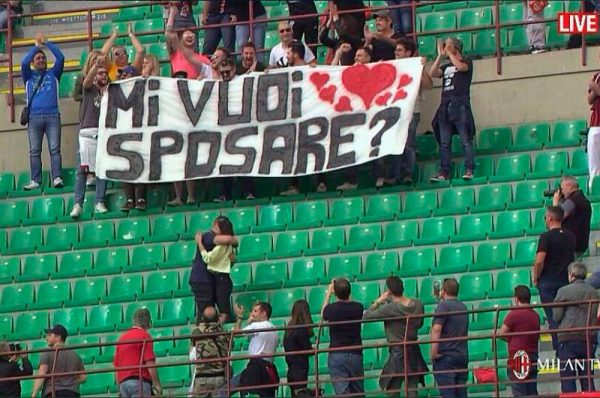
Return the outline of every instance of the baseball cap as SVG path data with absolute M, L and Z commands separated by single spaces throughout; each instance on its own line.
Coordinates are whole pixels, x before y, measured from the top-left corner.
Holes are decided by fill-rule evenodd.
M 373 15 L 373 19 L 376 19 L 377 17 L 386 18 L 390 18 L 390 15 L 389 10 L 385 9 L 379 9 L 381 10 L 374 11 L 372 15 Z
M 132 76 L 139 76 L 139 72 L 136 68 L 131 65 L 127 65 L 126 67 L 122 68 L 120 68 L 117 70 L 119 74 L 129 74 Z
M 55 324 L 52 328 L 46 329 L 45 330 L 46 334 L 50 333 L 61 336 L 62 340 L 64 341 L 68 338 L 68 333 L 66 329 L 63 325 L 59 324 Z

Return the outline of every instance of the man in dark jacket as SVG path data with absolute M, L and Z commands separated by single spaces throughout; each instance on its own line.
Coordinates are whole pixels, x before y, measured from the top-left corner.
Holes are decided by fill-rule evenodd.
M 33 367 L 26 354 L 17 355 L 7 342 L 0 342 L 0 379 L 11 377 L 15 377 L 28 376 L 33 374 Z M 13 380 L 0 382 L 0 397 L 21 397 L 21 387 L 20 380 Z M 18 365 L 19 358 L 21 361 L 21 366 Z
M 553 206 L 562 206 L 564 213 L 562 224 L 563 228 L 569 231 L 575 235 L 576 241 L 575 256 L 579 257 L 588 249 L 590 230 L 591 216 L 592 214 L 590 202 L 584 195 L 576 179 L 570 176 L 562 177 L 559 189 L 555 193 L 553 199 Z

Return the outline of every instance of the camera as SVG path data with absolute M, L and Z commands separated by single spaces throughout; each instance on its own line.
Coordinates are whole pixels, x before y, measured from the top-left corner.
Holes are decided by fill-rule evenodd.
M 21 351 L 21 344 L 19 343 L 9 343 L 9 346 L 10 350 L 13 354 L 19 351 Z
M 546 190 L 543 192 L 543 196 L 548 198 L 552 198 L 557 190 L 561 196 L 562 195 L 562 191 L 560 187 L 556 188 L 558 189 L 552 189 Z

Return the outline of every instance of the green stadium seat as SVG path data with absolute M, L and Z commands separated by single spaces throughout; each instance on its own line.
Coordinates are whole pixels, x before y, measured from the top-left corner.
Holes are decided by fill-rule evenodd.
M 428 32 L 445 30 L 446 31 L 454 30 L 457 26 L 457 19 L 455 11 L 449 11 L 447 12 L 436 12 L 423 15 L 424 20 L 423 27 L 423 32 Z
M 123 268 L 127 267 L 129 263 L 129 254 L 127 248 L 108 248 L 106 249 L 102 249 L 97 252 L 94 264 L 94 268 L 87 271 L 87 275 L 107 275 L 119 273 L 121 272 Z
M 110 36 L 113 32 L 115 29 L 119 35 L 126 35 L 128 30 L 128 26 L 126 22 L 116 23 L 108 22 L 103 24 L 102 24 L 100 28 L 100 35 L 103 36 Z
M 74 90 L 75 82 L 78 78 L 79 72 L 64 72 L 61 76 L 60 80 L 59 89 L 59 98 L 70 98 L 72 95 Z
M 264 301 L 268 301 L 268 294 L 265 292 L 255 291 L 257 292 L 245 293 L 238 294 L 233 301 L 238 305 L 243 307 L 245 314 L 249 314 L 251 312 L 252 308 L 257 302 Z
M 142 242 L 143 238 L 149 234 L 149 220 L 146 218 L 133 218 L 129 219 L 124 219 L 120 221 L 116 231 L 116 238 L 109 241 L 109 245 L 112 246 L 138 244 Z
M 234 226 L 234 231 L 238 234 L 245 234 L 250 232 L 250 229 L 256 226 L 256 212 L 255 208 L 250 208 L 246 207 L 242 208 L 233 209 L 226 211 L 222 214 L 226 217 L 229 218 Z M 214 218 L 210 222 L 210 226 L 206 229 L 210 229 L 212 225 Z
M 514 201 L 508 204 L 507 209 L 510 210 L 528 208 L 538 208 L 542 207 L 544 202 L 543 193 L 548 187 L 547 183 L 544 181 L 522 181 L 517 184 L 515 192 Z
M 189 375 L 190 369 L 189 365 L 174 365 L 172 366 L 162 367 L 158 368 L 158 372 L 163 388 L 175 388 L 183 386 L 189 379 Z
M 283 231 L 288 223 L 292 221 L 292 205 L 288 203 L 283 203 L 269 206 L 265 206 L 261 208 L 258 226 L 252 228 L 252 232 L 258 232 Z
M 547 147 L 550 148 L 574 146 L 580 145 L 581 141 L 581 137 L 580 133 L 587 130 L 586 120 L 564 120 L 555 122 L 553 128 L 550 142 L 547 143 Z
M 502 185 L 499 184 L 495 185 L 487 185 L 480 188 L 478 194 L 477 201 L 477 205 L 470 207 L 470 213 L 480 213 L 504 210 L 508 203 L 512 202 L 512 186 L 509 184 Z
M 95 359 L 97 363 L 112 363 L 115 353 L 115 349 L 116 345 L 106 345 L 101 347 L 101 355 Z M 116 334 L 110 334 L 105 336 L 101 338 L 102 343 L 107 344 L 114 343 L 118 341 L 120 335 Z
M 18 315 L 15 319 L 14 328 L 14 333 L 6 338 L 10 341 L 19 341 L 35 339 L 39 338 L 44 330 L 44 329 L 48 328 L 48 321 L 49 321 L 47 312 L 43 311 L 29 311 Z
M 164 22 L 162 18 L 155 19 L 151 19 L 136 21 L 133 26 L 134 33 L 145 32 L 155 31 L 158 33 L 162 33 L 164 30 Z
M 36 248 L 42 246 L 42 228 L 38 226 L 33 226 L 35 227 L 13 229 L 10 234 L 8 249 L 3 250 L 3 255 L 22 254 L 32 253 L 35 252 Z
M 85 197 L 83 205 L 83 209 L 81 214 L 79 218 L 75 219 L 71 218 L 69 214 L 59 218 L 57 222 L 65 223 L 74 222 L 89 221 L 94 217 L 95 196 L 95 192 L 88 192 Z M 74 197 L 70 197 L 67 202 L 65 209 L 69 213 L 73 207 L 75 202 Z
M 495 289 L 488 294 L 488 298 L 512 298 L 514 295 L 514 288 L 518 285 L 524 285 L 529 287 L 531 285 L 530 272 L 528 269 L 521 269 L 517 270 L 507 270 L 499 272 L 496 276 L 495 283 L 494 282 Z
M 375 224 L 367 225 L 360 225 L 351 227 L 349 232 L 347 245 L 339 249 L 343 252 L 352 252 L 373 250 L 378 243 L 381 243 L 381 227 Z
M 488 353 L 492 353 L 492 348 L 491 339 L 479 339 L 475 340 L 468 340 L 468 345 L 469 361 L 481 361 L 485 360 Z
M 520 22 L 524 20 L 525 12 L 523 4 L 519 2 L 511 2 L 504 4 L 500 5 L 500 22 L 503 23 L 516 22 Z
M 527 175 L 528 179 L 536 179 L 557 177 L 561 176 L 563 171 L 568 169 L 568 156 L 567 152 L 551 151 L 543 151 L 545 152 L 538 153 L 535 158 L 532 172 Z
M 546 208 L 541 208 L 536 210 L 532 217 L 532 227 L 526 231 L 527 235 L 539 235 L 547 230 L 545 219 Z
M 157 57 L 159 61 L 160 62 L 169 60 L 170 57 L 166 43 L 152 43 L 148 48 L 148 53 Z
M 421 237 L 414 241 L 414 245 L 426 245 L 448 243 L 450 236 L 455 235 L 455 220 L 451 217 L 444 218 L 433 218 L 427 219 L 423 222 L 421 232 Z
M 570 169 L 566 170 L 564 174 L 567 175 L 579 176 L 580 175 L 587 175 L 589 171 L 588 170 L 588 159 L 587 152 L 583 149 L 577 149 L 571 153 Z
M 148 275 L 146 279 L 144 292 L 138 294 L 138 299 L 143 300 L 152 300 L 170 298 L 173 294 L 173 292 L 179 288 L 179 273 L 176 271 L 163 271 L 161 272 L 153 272 Z
M 272 252 L 272 238 L 270 234 L 252 234 L 254 235 L 243 236 L 241 239 L 236 260 L 240 262 L 246 262 L 259 260 L 263 260 L 266 254 Z
M 436 265 L 436 253 L 434 248 L 421 248 L 419 249 L 410 249 L 403 252 L 400 269 L 399 273 L 401 277 L 421 276 L 428 275 L 431 269 L 433 269 Z
M 330 215 L 330 219 L 324 221 L 324 226 L 328 226 L 350 224 L 356 224 L 359 218 L 363 216 L 364 212 L 364 203 L 362 197 L 357 197 L 353 198 L 345 198 L 334 201 L 331 206 Z
M 309 289 L 307 296 L 307 300 L 309 304 L 310 310 L 312 315 L 320 314 L 327 290 L 327 286 L 316 286 Z M 314 322 L 317 322 L 316 318 Z M 317 330 L 314 331 L 317 333 Z M 330 298 L 330 302 L 332 301 Z
M 181 214 L 169 214 L 155 218 L 152 227 L 152 235 L 143 237 L 145 242 L 150 243 L 169 241 L 175 241 L 179 239 L 180 234 L 182 234 L 186 231 L 185 224 L 186 222 L 185 215 L 180 213 Z
M 507 261 L 507 267 L 527 267 L 532 266 L 533 262 L 534 262 L 537 249 L 538 240 L 535 238 L 520 240 L 516 242 L 512 260 Z
M 34 286 L 31 284 L 21 284 L 17 285 L 8 285 L 4 286 L 1 293 L 0 310 L 1 313 L 24 311 L 26 310 L 28 306 L 34 303 Z
M 20 257 L 16 256 L 14 257 L 7 257 L 0 259 L 0 284 L 7 284 L 12 283 L 15 275 L 20 275 L 21 271 L 21 261 Z
M 477 152 L 482 154 L 489 153 L 502 153 L 506 151 L 508 147 L 512 145 L 512 129 L 509 127 L 497 127 L 495 128 L 488 128 L 480 130 L 477 146 Z
M 37 310 L 56 308 L 62 307 L 64 303 L 70 301 L 70 283 L 67 281 L 50 281 L 41 283 L 38 287 L 36 296 L 37 300 L 34 304 L 29 306 L 30 309 Z
M 97 305 L 101 298 L 106 297 L 106 282 L 104 278 L 98 278 L 94 279 L 86 278 L 77 280 L 73 288 L 72 299 L 69 303 L 64 303 L 67 306 Z
M 13 191 L 15 182 L 14 174 L 10 172 L 3 172 L 5 173 L 0 173 L 0 195 L 3 195 Z
M 339 256 L 331 257 L 328 263 L 327 272 L 327 279 L 332 280 L 337 278 L 344 277 L 351 281 L 355 279 L 357 275 L 361 275 L 361 264 L 362 260 L 360 256 L 356 255 L 348 255 L 346 256 Z
M 182 298 L 176 298 L 164 301 L 161 306 L 160 319 L 153 320 L 153 326 L 157 327 L 176 326 L 187 324 L 188 320 L 195 322 L 195 303 L 193 297 L 184 297 Z
M 288 230 L 293 229 L 303 229 L 321 227 L 323 220 L 328 219 L 328 209 L 326 201 L 309 201 L 307 202 L 302 202 L 297 204 L 295 208 L 295 213 L 294 222 L 288 223 Z
M 502 322 L 507 313 L 507 310 L 495 311 L 492 309 L 507 307 L 511 306 L 511 299 L 494 299 L 480 302 L 477 307 L 478 310 L 490 310 L 483 312 L 475 312 L 474 321 L 470 324 L 469 331 L 477 331 L 479 330 L 492 331 L 497 328 L 498 330 L 502 326 Z M 460 295 L 460 288 L 459 293 Z
M 530 162 L 531 164 L 530 158 L 528 154 L 523 154 L 519 155 L 511 155 L 500 157 L 497 162 L 496 171 L 495 175 L 489 178 L 490 182 L 496 182 L 519 181 L 524 179 L 526 174 L 530 173 L 531 167 Z
M 0 335 L 4 337 L 8 336 L 8 335 L 12 334 L 13 330 L 13 319 L 11 314 L 2 314 L 4 315 L 0 315 Z M 44 346 L 47 346 L 46 342 L 44 342 Z
M 77 225 L 73 224 L 62 224 L 58 225 L 53 225 L 47 228 L 46 233 L 45 245 L 41 247 L 38 247 L 38 252 L 49 252 L 70 250 L 74 244 L 76 244 L 79 240 L 79 230 Z
M 275 262 L 273 263 L 259 263 L 256 267 L 254 280 L 252 284 L 246 287 L 249 290 L 262 290 L 267 289 L 280 288 L 284 280 L 286 280 L 288 271 L 287 268 L 287 262 Z
M 478 27 L 486 26 L 492 24 L 492 9 L 487 7 L 480 8 L 473 8 L 463 9 L 460 13 L 460 17 L 458 26 L 459 28 Z
M 485 240 L 487 236 L 492 230 L 492 218 L 491 214 L 476 214 L 472 215 L 464 216 L 460 219 L 460 223 L 457 235 L 450 238 L 453 243 L 463 242 L 467 242 L 479 240 Z
M 505 263 L 511 258 L 511 251 L 510 242 L 502 241 L 498 242 L 483 243 L 478 246 L 477 251 L 476 259 L 475 263 L 470 266 L 470 271 L 477 271 L 504 268 Z
M 417 135 L 416 142 L 418 157 L 421 159 L 433 159 L 437 157 L 439 153 L 439 147 L 436 139 L 434 134 L 426 134 L 424 135 Z M 431 35 L 434 48 L 433 49 L 433 55 L 437 54 L 437 47 L 436 38 Z M 420 38 L 423 36 L 419 36 Z
M 160 76 L 165 77 L 170 77 L 172 74 L 171 68 L 171 64 L 169 63 L 170 64 L 165 64 L 161 65 L 160 70 Z
M 490 239 L 497 239 L 523 236 L 530 227 L 530 214 L 529 210 L 515 210 L 500 213 L 498 214 L 495 225 L 495 230 L 490 235 Z
M 425 163 L 419 171 L 420 179 L 416 186 L 417 190 L 432 189 L 438 189 L 448 187 L 450 187 L 451 180 L 449 180 L 432 183 L 429 179 L 433 176 L 438 174 L 439 170 L 439 161 Z M 455 165 L 453 162 L 452 166 L 452 170 L 454 170 Z
M 41 197 L 34 200 L 31 205 L 31 211 L 29 219 L 23 219 L 23 225 L 31 225 L 55 223 L 59 217 L 64 216 L 64 201 L 62 197 Z
M 81 392 L 84 396 L 93 396 L 106 395 L 108 391 L 114 394 L 116 388 L 114 376 L 111 372 L 106 373 L 96 373 L 88 374 L 86 381 L 80 388 Z M 99 352 L 98 348 L 94 348 L 98 351 Z
M 24 171 L 18 174 L 16 178 L 16 189 L 7 196 L 12 197 L 36 196 L 40 196 L 42 193 L 42 187 L 50 187 L 49 180 L 50 179 L 48 170 L 42 170 L 42 183 L 40 184 L 40 188 L 34 190 L 26 191 L 24 190 L 24 186 L 28 184 L 31 180 L 30 171 Z
M 267 31 L 265 37 L 265 47 L 266 49 L 270 49 L 274 47 L 279 44 L 280 40 L 278 34 L 278 32 L 272 31 Z
M 2 218 L 0 221 L 0 228 L 20 226 L 22 220 L 26 220 L 28 216 L 28 205 L 26 201 L 2 201 L 0 204 L 0 214 L 2 214 Z
M 172 350 L 171 355 L 188 355 L 190 347 L 189 348 L 190 344 L 188 339 L 179 339 L 175 341 L 175 348 Z M 190 336 L 192 328 L 188 327 L 182 327 L 177 334 L 178 337 L 183 336 Z M 232 349 L 235 349 L 236 341 L 234 340 Z
M 541 147 L 549 141 L 550 133 L 550 128 L 548 123 L 531 123 L 529 124 L 523 124 L 518 126 L 516 130 L 516 134 L 513 146 L 508 149 L 511 151 L 530 151 L 543 149 Z
M 113 22 L 125 22 L 144 19 L 146 13 L 149 13 L 151 10 L 151 5 L 142 6 L 123 8 L 120 9 L 117 15 L 115 15 L 112 19 Z
M 83 249 L 106 246 L 108 242 L 114 239 L 114 226 L 113 221 L 107 220 L 105 221 L 95 221 L 91 223 L 86 223 L 83 227 L 81 233 L 80 242 L 74 245 L 74 249 Z
M 371 253 L 367 256 L 363 272 L 357 276 L 357 280 L 363 281 L 368 280 L 375 280 L 384 279 L 389 276 L 397 274 L 399 270 L 399 262 L 398 253 L 389 251 L 377 252 Z
M 317 229 L 313 231 L 310 248 L 306 250 L 304 254 L 309 256 L 336 253 L 339 249 L 341 247 L 345 245 L 345 232 L 344 228 L 328 228 L 326 229 Z
M 546 47 L 551 48 L 562 48 L 566 47 L 569 37 L 569 36 L 563 33 L 558 32 L 556 24 L 551 24 L 547 25 L 546 42 Z
M 267 254 L 267 258 L 271 259 L 293 257 L 297 257 L 301 255 L 303 251 L 308 248 L 309 238 L 308 231 L 293 231 L 289 232 L 282 232 L 278 234 L 275 240 L 275 251 L 271 253 Z
M 356 284 L 352 287 L 352 291 L 351 295 L 353 300 L 363 304 L 367 309 L 372 303 L 372 302 L 378 298 L 380 294 L 380 287 L 379 282 L 367 282 L 356 285 Z
M 473 188 L 452 188 L 443 191 L 441 194 L 439 208 L 433 210 L 433 216 L 441 216 L 467 213 L 469 208 L 475 204 L 475 197 Z
M 252 266 L 249 264 L 240 264 L 236 263 L 234 267 L 231 268 L 230 275 L 233 285 L 233 291 L 237 292 L 245 290 L 247 286 L 251 284 L 252 280 Z
M 557 14 L 556 13 L 564 11 L 569 12 L 577 12 L 581 11 L 581 2 L 577 0 L 565 0 L 564 5 L 562 2 L 558 2 L 561 4 L 552 4 L 553 2 L 549 2 L 549 6 L 544 9 L 545 16 L 548 15 L 551 17 Z M 564 6 L 564 10 L 562 7 Z
M 191 241 L 187 242 L 172 243 L 166 248 L 167 254 L 166 260 L 163 264 L 159 264 L 159 268 L 174 268 L 186 266 L 189 266 L 192 262 L 195 256 L 197 248 L 195 242 Z
M 462 275 L 459 280 L 460 289 L 459 290 L 459 300 L 483 300 L 492 289 L 492 274 L 485 272 L 487 273 L 470 273 Z
M 52 314 L 51 321 L 51 325 L 59 324 L 63 325 L 67 330 L 69 335 L 72 336 L 78 334 L 80 327 L 86 324 L 86 309 L 83 307 L 77 307 L 73 308 L 62 308 L 57 310 Z M 74 345 L 73 341 L 69 338 L 69 344 Z
M 141 245 L 134 247 L 131 257 L 130 266 L 123 271 L 133 272 L 151 270 L 155 270 L 160 263 L 164 262 L 164 246 L 161 244 L 156 244 L 152 245 Z
M 214 221 L 221 213 L 217 210 L 211 211 L 203 211 L 195 213 L 188 219 L 187 228 L 187 234 L 184 236 L 188 239 L 193 239 L 197 232 L 204 232 L 210 230 Z M 236 233 L 241 233 L 239 230 L 240 228 L 236 222 L 240 220 L 235 220 L 231 219 L 230 215 L 225 215 L 230 218 L 232 222 L 236 227 Z
M 114 303 L 131 301 L 135 300 L 138 294 L 143 291 L 142 286 L 142 278 L 141 274 L 133 274 L 131 275 L 119 275 L 112 277 L 109 284 L 108 295 L 103 298 L 103 303 Z M 126 322 L 130 319 L 126 317 Z
M 433 59 L 436 55 L 437 50 L 436 47 L 437 43 L 436 42 L 436 37 L 432 35 L 428 36 L 419 35 L 417 40 L 419 55 L 426 57 L 429 59 Z
M 429 217 L 432 211 L 437 208 L 437 203 L 438 201 L 436 192 L 432 191 L 414 191 L 406 193 L 405 202 L 405 207 L 403 212 L 397 215 L 397 219 L 407 219 L 421 217 Z
M 167 356 L 174 347 L 174 340 L 162 340 L 156 341 L 156 339 L 172 338 L 174 336 L 173 329 L 169 328 L 165 328 L 163 329 L 154 329 L 150 330 L 150 334 L 155 341 L 153 343 L 153 347 L 155 354 L 159 357 Z M 189 366 L 187 366 L 188 372 L 189 374 Z M 160 367 L 159 370 L 160 373 Z
M 284 281 L 283 286 L 284 288 L 315 285 L 326 281 L 325 276 L 325 260 L 321 257 L 315 257 L 313 258 L 303 258 L 294 260 L 290 266 L 289 279 Z
M 25 257 L 23 260 L 22 274 L 15 277 L 15 281 L 20 282 L 47 280 L 53 272 L 56 272 L 57 266 L 57 259 L 55 254 L 46 254 L 44 255 L 34 255 Z
M 385 195 L 379 195 L 370 197 L 367 206 L 366 215 L 360 218 L 361 223 L 367 223 L 393 220 L 397 214 L 401 212 L 401 201 L 399 195 L 395 194 L 389 194 Z
M 486 56 L 495 55 L 497 51 L 496 46 L 496 31 L 492 29 L 478 30 L 474 35 L 474 44 L 473 53 L 482 56 Z M 507 39 L 505 31 L 500 31 L 500 50 L 507 45 Z
M 404 220 L 402 221 L 388 223 L 385 228 L 384 238 L 382 242 L 377 244 L 377 248 L 381 250 L 385 249 L 401 247 L 410 246 L 414 240 L 418 238 L 418 223 L 414 220 Z
M 93 306 L 89 311 L 87 326 L 80 325 L 80 334 L 95 334 L 109 332 L 114 332 L 116 325 L 123 323 L 122 314 L 122 308 L 120 304 L 112 304 L 108 305 Z M 153 323 L 158 322 L 155 319 Z
M 124 307 L 124 321 L 121 325 L 117 325 L 117 330 L 127 330 L 133 326 L 133 316 L 135 312 L 139 309 L 147 309 L 151 315 L 151 319 L 158 319 L 159 309 L 158 301 L 150 301 L 142 302 L 138 301 L 138 302 L 129 303 L 125 309 Z
M 7 243 L 7 232 L 4 230 L 0 230 L 0 252 L 6 251 Z
M 362 323 L 361 328 L 362 328 L 361 333 L 362 338 L 366 340 L 377 339 L 381 339 L 385 338 L 385 330 L 382 326 L 381 322 L 376 321 L 372 322 Z M 381 347 L 386 349 L 386 347 Z
M 510 54 L 517 54 L 526 53 L 530 51 L 529 43 L 526 31 L 523 26 L 515 26 L 508 28 L 502 28 L 501 31 L 504 31 L 508 39 L 508 46 L 502 49 L 507 53 Z
M 290 315 L 292 307 L 297 300 L 305 300 L 305 291 L 301 288 L 290 290 L 291 289 L 279 290 L 272 294 L 271 300 L 273 307 L 272 317 L 285 317 Z
M 432 275 L 446 274 L 450 274 L 466 272 L 469 265 L 473 263 L 473 249 L 471 245 L 454 245 L 450 246 L 444 246 L 440 251 L 439 257 L 437 261 L 437 267 L 432 268 L 431 271 Z

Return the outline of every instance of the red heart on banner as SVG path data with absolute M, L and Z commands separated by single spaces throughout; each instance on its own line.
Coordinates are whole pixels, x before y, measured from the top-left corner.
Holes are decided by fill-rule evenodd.
M 401 89 L 402 90 L 397 91 L 397 92 L 393 100 L 393 102 L 395 102 L 399 100 L 405 99 L 407 96 L 407 92 Z
M 317 90 L 321 90 L 329 80 L 329 75 L 324 73 L 317 72 L 313 73 L 312 73 L 310 77 L 310 81 L 314 84 L 317 89 Z
M 380 106 L 382 106 L 386 105 L 392 94 L 390 92 L 386 92 L 386 93 L 376 98 L 375 103 Z
M 399 89 L 411 83 L 413 79 L 412 76 L 406 74 L 402 74 L 400 78 L 399 83 L 397 88 Z
M 371 67 L 364 65 L 356 65 L 345 69 L 342 73 L 342 82 L 345 88 L 350 92 L 359 96 L 362 100 L 366 109 L 369 109 L 375 97 L 393 84 L 396 78 L 396 68 L 389 64 L 381 63 Z
M 339 112 L 352 111 L 353 109 L 351 105 L 350 100 L 347 96 L 343 96 L 339 99 L 338 103 L 335 106 L 335 110 Z
M 337 90 L 335 86 L 331 85 L 320 90 L 319 95 L 320 98 L 325 101 L 332 103 L 334 102 L 334 98 L 336 91 Z

